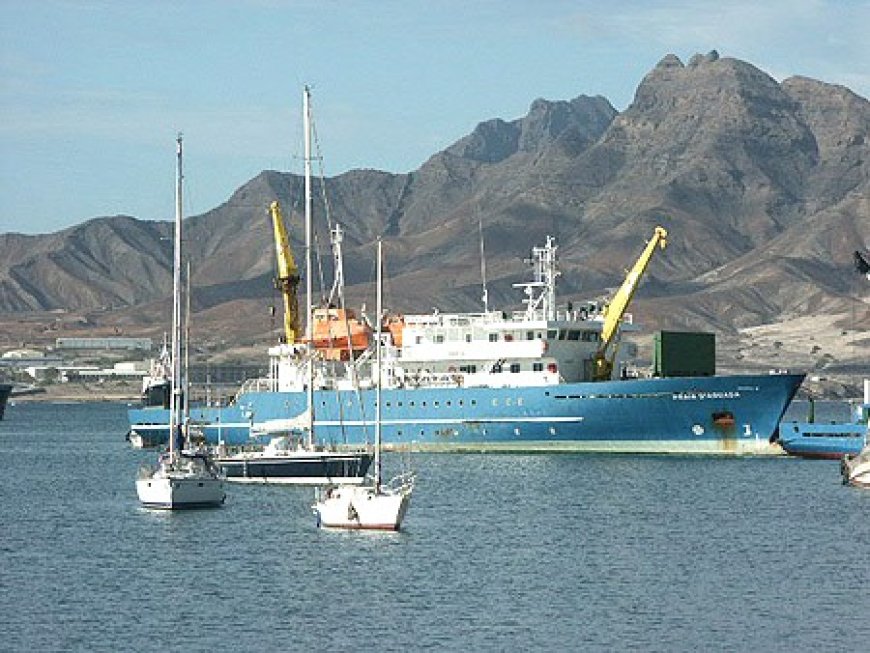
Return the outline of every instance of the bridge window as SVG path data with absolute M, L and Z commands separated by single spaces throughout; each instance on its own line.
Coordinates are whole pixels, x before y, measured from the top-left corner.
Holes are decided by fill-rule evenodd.
M 579 340 L 581 336 L 581 332 L 576 330 L 572 330 L 568 332 L 568 337 L 567 339 L 571 341 L 575 341 Z
M 535 333 L 532 331 L 527 331 L 526 334 L 526 339 L 529 340 L 533 340 L 535 336 Z
M 519 373 L 521 368 L 520 364 L 518 363 L 512 363 L 510 366 L 510 372 L 513 373 Z
M 538 372 L 544 371 L 543 370 L 543 363 L 541 362 L 534 362 L 533 365 L 533 371 Z
M 497 342 L 498 340 L 498 334 L 496 333 L 490 333 L 489 336 L 489 341 L 492 342 Z

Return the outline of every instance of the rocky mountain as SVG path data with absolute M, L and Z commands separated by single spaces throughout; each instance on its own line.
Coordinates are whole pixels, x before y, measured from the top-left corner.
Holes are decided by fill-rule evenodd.
M 870 323 L 870 287 L 851 270 L 852 251 L 870 246 L 870 103 L 846 88 L 797 76 L 779 82 L 751 64 L 712 53 L 683 62 L 669 54 L 643 78 L 629 107 L 620 114 L 605 98 L 581 96 L 569 101 L 534 100 L 527 115 L 513 121 L 490 119 L 407 175 L 360 169 L 315 183 L 315 197 L 328 196 L 331 218 L 345 227 L 345 272 L 353 302 L 372 295 L 374 239 L 387 237 L 389 302 L 395 310 L 470 309 L 480 306 L 479 227 L 483 229 L 491 302 L 506 307 L 519 303 L 511 284 L 528 275 L 522 259 L 549 234 L 558 237 L 563 300 L 603 295 L 618 284 L 657 223 L 670 230 L 669 248 L 654 260 L 633 309 L 651 327 L 712 329 L 737 339 L 740 329 L 813 317 L 822 328 L 867 330 Z M 132 331 L 163 328 L 170 285 L 171 225 L 119 216 L 99 219 L 47 236 L 0 235 L 0 311 L 6 318 L 59 309 L 88 315 L 89 325 L 110 324 Z M 272 286 L 274 255 L 266 206 L 277 197 L 290 217 L 295 251 L 301 252 L 302 179 L 291 174 L 265 171 L 239 188 L 225 204 L 186 221 L 186 246 L 193 268 L 195 319 L 215 333 L 262 335 L 271 329 L 264 307 L 278 301 Z M 318 205 L 315 219 L 327 280 L 331 274 L 324 214 Z

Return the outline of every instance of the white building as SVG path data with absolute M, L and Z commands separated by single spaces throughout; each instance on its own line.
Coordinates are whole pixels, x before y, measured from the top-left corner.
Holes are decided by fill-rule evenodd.
M 79 349 L 94 350 L 139 350 L 150 351 L 152 347 L 152 342 L 150 338 L 114 337 L 101 337 L 95 338 L 73 337 L 61 337 L 56 339 L 55 348 L 61 350 Z

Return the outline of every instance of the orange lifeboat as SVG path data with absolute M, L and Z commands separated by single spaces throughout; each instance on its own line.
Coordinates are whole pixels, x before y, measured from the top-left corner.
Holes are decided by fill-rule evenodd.
M 403 330 L 405 325 L 403 315 L 393 315 L 387 317 L 384 325 L 391 335 L 392 341 L 394 346 L 401 348 L 402 344 Z
M 313 312 L 312 328 L 313 332 L 312 341 L 313 346 L 326 360 L 343 361 L 349 360 L 368 348 L 371 339 L 372 331 L 370 327 L 362 321 L 358 319 L 352 309 L 329 308 L 315 308 Z

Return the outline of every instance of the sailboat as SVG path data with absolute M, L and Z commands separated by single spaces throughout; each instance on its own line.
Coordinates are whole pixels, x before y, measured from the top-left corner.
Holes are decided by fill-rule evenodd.
M 415 477 L 413 472 L 407 472 L 396 477 L 388 484 L 382 483 L 381 436 L 381 376 L 382 322 L 383 318 L 382 303 L 382 244 L 379 238 L 377 245 L 377 318 L 375 374 L 376 380 L 376 396 L 374 477 L 368 483 L 361 485 L 332 485 L 319 489 L 313 507 L 319 527 L 358 530 L 379 530 L 398 531 L 407 511 L 414 485 Z
M 870 489 L 870 445 L 863 447 L 862 451 L 854 456 L 844 456 L 841 463 L 841 471 L 844 485 L 851 485 L 857 487 L 866 488 Z
M 864 437 L 864 445 L 860 452 L 854 456 L 846 455 L 841 462 L 841 472 L 843 483 L 857 487 L 870 489 L 870 379 L 864 379 L 864 401 L 861 415 L 862 421 L 866 422 L 866 429 Z M 863 274 L 870 282 L 870 264 L 865 256 L 859 251 L 854 251 L 855 263 L 859 273 Z
M 843 484 L 870 489 L 870 379 L 864 379 L 864 402 L 861 408 L 861 418 L 866 425 L 863 448 L 857 454 L 844 456 L 841 461 L 841 471 Z
M 300 279 L 290 246 L 285 223 L 278 202 L 272 202 L 269 210 L 273 226 L 278 264 L 278 275 L 276 282 L 284 297 L 284 332 L 281 347 L 293 359 L 296 366 L 303 367 L 306 391 L 306 408 L 298 415 L 283 419 L 273 419 L 250 426 L 251 445 L 239 451 L 228 451 L 226 446 L 218 446 L 216 460 L 230 482 L 305 485 L 321 485 L 339 480 L 346 484 L 362 484 L 372 462 L 372 453 L 363 449 L 337 451 L 319 446 L 314 438 L 314 360 L 317 353 L 327 359 L 323 349 L 316 348 L 318 330 L 312 325 L 313 268 L 312 263 L 311 121 L 310 90 L 306 85 L 303 94 L 303 109 L 305 160 L 306 317 L 306 333 L 303 342 L 299 341 L 297 286 Z M 341 263 L 337 261 L 337 284 L 341 277 Z M 347 350 L 351 351 L 350 336 Z
M 181 356 L 181 254 L 182 208 L 182 138 L 180 133 L 177 138 L 177 171 L 175 228 L 174 241 L 172 342 L 171 365 L 172 363 L 168 451 L 160 455 L 156 467 L 141 467 L 136 483 L 138 498 L 145 507 L 171 510 L 221 506 L 225 499 L 222 475 L 206 451 L 181 447 L 182 434 L 187 441 L 189 435 L 182 427 L 183 418 Z

